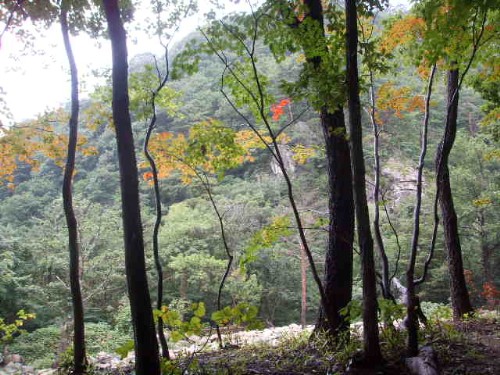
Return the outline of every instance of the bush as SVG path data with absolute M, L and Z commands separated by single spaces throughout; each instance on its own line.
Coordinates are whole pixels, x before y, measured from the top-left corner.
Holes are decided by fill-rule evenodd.
M 116 349 L 124 344 L 132 338 L 128 335 L 113 329 L 109 324 L 101 322 L 102 323 L 87 323 L 85 327 L 87 350 L 88 355 L 93 356 L 100 352 L 114 353 Z
M 13 353 L 17 353 L 23 356 L 27 363 L 36 368 L 50 368 L 58 356 L 61 329 L 57 326 L 48 326 L 18 337 L 14 340 L 10 346 L 9 351 Z M 114 353 L 117 348 L 125 344 L 130 338 L 129 336 L 112 329 L 107 323 L 86 323 L 85 328 L 86 337 L 87 355 L 93 356 L 102 351 L 110 353 Z
M 452 310 L 450 306 L 445 304 L 440 303 L 436 303 L 428 301 L 421 301 L 421 308 L 424 314 L 428 319 L 432 321 L 445 320 L 450 320 L 452 317 Z
M 132 337 L 133 333 L 131 318 L 131 313 L 129 303 L 123 300 L 119 307 L 114 311 L 113 318 L 113 327 L 116 331 L 128 336 Z
M 38 329 L 28 334 L 22 335 L 13 340 L 9 347 L 9 351 L 12 353 L 17 353 L 23 356 L 27 363 L 36 368 L 50 368 L 56 359 L 58 350 L 60 335 L 60 328 L 56 326 L 49 326 Z
M 23 310 L 19 310 L 16 315 L 16 319 L 11 323 L 6 322 L 3 318 L 0 317 L 0 349 L 4 343 L 5 344 L 9 342 L 17 335 L 25 332 L 22 328 L 25 322 L 35 318 L 35 314 L 31 313 L 27 313 Z

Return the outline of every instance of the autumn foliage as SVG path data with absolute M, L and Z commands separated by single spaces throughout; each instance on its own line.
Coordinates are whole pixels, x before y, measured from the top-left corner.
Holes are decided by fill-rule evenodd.
M 392 26 L 384 36 L 380 48 L 383 53 L 390 53 L 400 46 L 423 38 L 424 33 L 426 26 L 424 19 L 414 16 L 409 15 L 394 22 Z
M 38 171 L 43 160 L 49 159 L 53 161 L 55 165 L 64 168 L 66 158 L 68 139 L 68 135 L 59 131 L 57 124 L 66 124 L 68 115 L 62 110 L 52 112 L 43 114 L 34 120 L 25 122 L 17 126 L 5 130 L 3 135 L 0 139 L 0 184 L 6 184 L 11 189 L 15 188 L 14 184 L 15 174 L 19 166 L 23 164 L 31 167 L 34 172 Z M 98 152 L 95 147 L 88 144 L 88 139 L 83 135 L 78 138 L 77 148 L 80 153 L 85 156 L 94 155 Z
M 282 116 L 284 113 L 284 108 L 291 103 L 289 98 L 288 100 L 288 98 L 282 100 L 277 104 L 275 104 L 271 105 L 272 119 L 274 121 L 279 121 Z
M 486 303 L 486 307 L 490 309 L 494 309 L 500 306 L 500 291 L 493 282 L 489 281 L 484 282 L 482 286 L 482 291 L 476 285 L 473 272 L 470 270 L 464 270 L 464 276 L 466 280 L 467 286 L 471 293 L 471 295 L 479 296 L 483 298 Z
M 492 282 L 487 282 L 483 284 L 483 289 L 481 293 L 481 295 L 486 301 L 487 306 L 491 309 L 493 309 L 499 306 L 500 306 L 500 292 Z
M 162 179 L 167 178 L 176 171 L 180 173 L 181 180 L 188 185 L 197 174 L 216 175 L 221 178 L 227 170 L 234 168 L 244 163 L 253 161 L 252 150 L 265 147 L 260 139 L 251 131 L 246 130 L 237 132 L 225 126 L 221 122 L 214 120 L 208 120 L 194 125 L 187 136 L 183 134 L 176 134 L 168 132 L 159 133 L 151 139 L 149 147 L 157 162 L 158 168 L 158 177 Z M 143 175 L 144 180 L 151 181 L 153 177 L 151 171 L 146 171 Z M 146 164 L 141 166 L 146 168 Z
M 425 103 L 423 96 L 419 95 L 412 95 L 412 91 L 409 87 L 403 86 L 399 87 L 390 82 L 385 83 L 379 88 L 376 103 L 376 118 L 379 124 L 383 124 L 385 115 L 392 115 L 400 119 L 404 117 L 408 113 L 416 111 L 422 112 L 424 111 Z

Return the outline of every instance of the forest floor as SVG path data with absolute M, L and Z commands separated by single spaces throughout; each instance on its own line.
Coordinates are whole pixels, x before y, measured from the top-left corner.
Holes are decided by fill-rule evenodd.
M 216 374 L 220 375 L 257 374 L 287 374 L 291 375 L 322 374 L 404 375 L 409 373 L 404 364 L 406 334 L 405 330 L 381 329 L 382 352 L 386 361 L 385 366 L 375 369 L 353 369 L 352 358 L 357 358 L 362 348 L 359 332 L 360 325 L 356 323 L 350 343 L 339 350 L 329 349 L 324 339 L 310 340 L 311 326 L 303 330 L 298 325 L 270 328 L 260 331 L 236 332 L 223 337 L 227 348 L 218 351 L 215 336 L 205 337 L 202 347 L 197 346 L 193 354 L 189 346 L 173 348 L 176 358 L 166 364 L 168 374 Z M 435 321 L 426 328 L 421 330 L 423 344 L 431 346 L 436 352 L 442 375 L 500 375 L 500 316 L 498 312 L 486 315 L 478 313 L 478 317 L 459 323 L 442 320 Z M 94 361 L 94 374 L 105 375 L 124 375 L 133 374 L 133 353 L 122 361 L 115 355 L 101 353 L 102 362 L 98 357 Z M 54 370 L 36 370 L 19 364 L 4 367 L 0 366 L 0 375 L 10 374 L 62 374 Z
M 190 367 L 194 373 L 209 374 L 343 374 L 378 374 L 399 375 L 410 374 L 403 363 L 405 332 L 397 332 L 387 335 L 382 334 L 382 343 L 386 365 L 377 369 L 351 369 L 349 364 L 352 357 L 359 353 L 362 344 L 355 338 L 343 351 L 329 351 L 321 341 L 313 343 L 307 339 L 307 335 L 291 336 L 283 338 L 275 345 L 261 343 L 244 346 L 231 346 L 227 349 L 200 353 L 193 357 L 178 358 L 177 365 L 183 368 Z M 465 375 L 500 375 L 500 322 L 497 318 L 481 318 L 471 319 L 463 323 L 439 322 L 425 330 L 425 341 L 436 351 L 442 374 Z
M 479 319 L 455 325 L 456 329 L 462 336 L 455 340 L 447 340 L 444 338 L 434 344 L 438 352 L 444 374 L 452 374 L 456 375 L 465 374 L 500 374 L 500 322 L 496 319 Z

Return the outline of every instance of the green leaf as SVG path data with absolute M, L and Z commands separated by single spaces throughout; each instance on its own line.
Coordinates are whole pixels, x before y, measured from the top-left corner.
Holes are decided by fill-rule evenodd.
M 206 313 L 205 304 L 202 302 L 200 302 L 196 304 L 193 304 L 193 312 L 196 317 L 202 318 Z
M 126 342 L 126 343 L 115 349 L 115 351 L 121 358 L 122 359 L 126 358 L 129 352 L 135 349 L 134 341 L 132 340 L 130 340 Z
M 170 338 L 173 342 L 177 342 L 183 339 L 184 337 L 179 331 L 173 330 L 175 331 L 171 331 Z
M 191 325 L 196 326 L 201 324 L 201 319 L 199 317 L 195 316 L 191 318 L 190 323 Z

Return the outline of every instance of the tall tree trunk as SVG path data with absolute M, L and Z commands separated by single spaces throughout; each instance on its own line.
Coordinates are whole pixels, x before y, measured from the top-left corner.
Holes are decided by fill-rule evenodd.
M 375 89 L 374 85 L 373 72 L 370 70 L 370 100 L 371 104 L 370 117 L 372 124 L 374 140 L 373 141 L 374 169 L 374 174 L 375 178 L 373 191 L 374 207 L 373 227 L 375 239 L 375 243 L 378 249 L 381 262 L 382 273 L 381 278 L 382 294 L 384 298 L 394 300 L 394 298 L 391 292 L 389 270 L 389 261 L 385 249 L 385 247 L 380 228 L 380 211 L 381 195 L 380 191 L 381 185 L 381 174 L 380 151 L 380 134 L 381 130 L 375 115 L 376 109 Z
M 67 19 L 67 2 L 63 2 L 61 6 L 60 21 L 62 34 L 65 48 L 70 68 L 71 82 L 71 113 L 69 123 L 69 134 L 66 164 L 64 172 L 62 192 L 64 210 L 68 229 L 69 265 L 70 286 L 72 299 L 74 335 L 73 342 L 73 348 L 74 374 L 79 375 L 84 373 L 87 365 L 86 358 L 84 324 L 84 313 L 82 296 L 80 282 L 80 270 L 79 266 L 80 250 L 78 234 L 78 225 L 73 206 L 72 183 L 75 165 L 76 150 L 78 134 L 79 100 L 78 75 L 77 69 L 69 37 L 69 31 Z
M 332 114 L 325 104 L 320 111 L 321 125 L 325 141 L 329 192 L 329 233 L 325 263 L 324 289 L 327 300 L 327 308 L 321 307 L 315 330 L 323 330 L 330 329 L 332 336 L 340 331 L 348 332 L 349 326 L 349 319 L 339 313 L 342 308 L 346 307 L 352 298 L 353 239 L 354 235 L 354 208 L 352 186 L 351 160 L 347 138 L 343 108 L 339 106 Z M 309 8 L 307 16 L 316 21 L 321 29 L 322 40 L 318 42 L 327 53 L 324 31 L 323 8 L 320 0 L 306 0 L 305 5 Z M 312 65 L 319 73 L 322 61 L 319 55 L 308 59 L 308 63 Z
M 449 69 L 448 76 L 447 90 L 448 94 L 447 113 L 444 134 L 441 142 L 438 147 L 436 157 L 436 174 L 438 198 L 440 203 L 448 260 L 448 267 L 450 275 L 450 291 L 454 318 L 459 319 L 465 315 L 473 311 L 465 281 L 460 240 L 459 235 L 457 217 L 454 205 L 450 182 L 448 163 L 448 159 L 455 139 L 457 128 L 458 103 L 459 97 L 459 73 L 458 69 Z
M 152 111 L 153 112 L 151 120 L 147 129 L 146 136 L 144 143 L 144 152 L 150 166 L 153 176 L 153 181 L 155 205 L 156 216 L 153 231 L 153 253 L 155 266 L 157 273 L 157 292 L 156 309 L 161 310 L 163 302 L 163 270 L 160 259 L 159 252 L 159 231 L 162 219 L 162 208 L 159 185 L 158 172 L 155 160 L 149 150 L 149 142 L 153 131 L 156 125 L 156 110 L 155 101 L 158 90 L 152 95 L 151 101 Z M 164 323 L 162 318 L 158 316 L 157 327 L 157 333 L 159 338 L 161 350 L 161 354 L 163 358 L 170 359 L 168 346 L 164 331 Z
M 363 325 L 364 347 L 364 362 L 374 365 L 381 363 L 382 359 L 380 348 L 377 311 L 376 278 L 373 251 L 373 241 L 370 228 L 370 221 L 366 194 L 365 169 L 362 142 L 361 109 L 359 95 L 359 80 L 357 62 L 357 50 L 358 40 L 356 0 L 346 0 L 346 51 L 347 85 L 351 155 L 353 175 L 355 208 L 358 234 L 358 241 L 361 254 L 361 259 L 363 286 Z
M 415 290 L 416 285 L 415 280 L 415 269 L 420 233 L 420 220 L 422 199 L 423 177 L 423 172 L 427 150 L 428 138 L 428 127 L 430 115 L 430 101 L 432 94 L 433 81 L 436 69 L 436 65 L 434 63 L 430 74 L 425 102 L 425 112 L 423 124 L 421 132 L 421 150 L 417 169 L 416 200 L 414 211 L 413 230 L 409 261 L 406 272 L 407 282 L 407 322 L 408 336 L 407 351 L 409 357 L 418 356 L 418 322 L 417 311 L 419 307 L 418 301 Z M 423 277 L 425 278 L 425 272 Z
M 325 140 L 327 160 L 327 169 L 329 185 L 329 233 L 325 263 L 324 288 L 327 296 L 329 312 L 321 311 L 315 328 L 323 330 L 328 327 L 326 323 L 325 318 L 330 322 L 330 327 L 336 331 L 348 332 L 349 326 L 349 319 L 339 313 L 342 308 L 346 307 L 352 298 L 353 247 L 354 231 L 354 209 L 352 185 L 351 161 L 346 133 L 343 110 L 340 108 L 332 114 L 325 109 L 321 110 L 321 122 Z
M 128 83 L 128 71 L 126 35 L 120 15 L 120 11 L 117 0 L 105 0 L 104 5 L 112 49 L 113 67 L 112 72 L 113 106 L 113 119 L 115 124 L 119 164 L 125 251 L 125 264 L 135 342 L 136 374 L 141 375 L 160 375 L 159 355 L 152 312 L 145 266 L 143 238 L 139 196 L 138 175 L 129 108 Z

